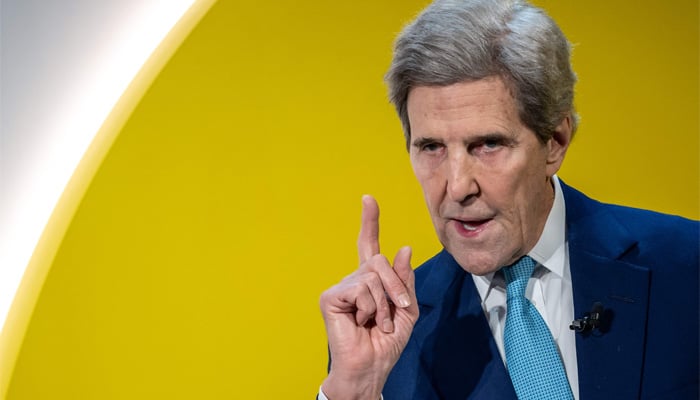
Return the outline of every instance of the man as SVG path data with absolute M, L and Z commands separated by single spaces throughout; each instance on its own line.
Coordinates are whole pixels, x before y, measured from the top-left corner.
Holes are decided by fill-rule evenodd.
M 380 254 L 378 239 L 378 205 L 369 195 L 363 198 L 362 224 L 358 244 L 360 263 L 358 270 L 322 294 L 321 305 L 328 335 L 331 365 L 318 398 L 338 399 L 497 399 L 530 398 L 623 399 L 698 399 L 698 223 L 678 217 L 598 203 L 564 184 L 556 177 L 577 126 L 573 102 L 574 74 L 570 67 L 568 42 L 556 24 L 541 10 L 518 0 L 437 0 L 400 33 L 387 79 L 391 97 L 403 125 L 413 170 L 423 189 L 434 226 L 444 250 L 413 272 L 410 265 L 410 248 L 401 248 L 392 262 Z

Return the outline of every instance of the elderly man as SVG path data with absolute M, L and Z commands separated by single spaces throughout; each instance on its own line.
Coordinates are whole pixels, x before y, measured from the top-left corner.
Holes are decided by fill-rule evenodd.
M 329 373 L 321 388 L 320 399 L 477 399 L 698 399 L 698 223 L 686 219 L 595 202 L 556 178 L 578 123 L 572 102 L 575 77 L 569 62 L 569 44 L 557 25 L 541 10 L 518 0 L 437 0 L 407 26 L 396 41 L 393 61 L 387 77 L 391 98 L 402 122 L 413 170 L 422 187 L 432 220 L 444 250 L 415 271 L 410 268 L 410 248 L 402 248 L 391 262 L 378 252 L 378 205 L 369 195 L 363 198 L 362 226 L 358 243 L 360 262 L 359 269 L 320 297 L 332 357 Z

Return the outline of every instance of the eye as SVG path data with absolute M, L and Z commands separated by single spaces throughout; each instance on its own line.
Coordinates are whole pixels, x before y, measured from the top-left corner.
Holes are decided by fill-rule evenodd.
M 483 146 L 489 149 L 494 149 L 500 146 L 502 143 L 500 140 L 496 139 L 488 139 L 483 142 Z
M 444 149 L 444 144 L 440 141 L 428 138 L 422 138 L 415 141 L 413 145 L 418 151 L 418 152 L 430 154 L 439 152 L 443 147 Z
M 496 152 L 509 144 L 508 139 L 500 135 L 489 135 L 478 140 L 473 143 L 469 146 L 469 149 L 472 154 L 488 154 Z
M 438 143 L 432 142 L 430 142 L 422 145 L 421 144 L 420 150 L 426 152 L 434 152 L 438 150 L 442 146 Z

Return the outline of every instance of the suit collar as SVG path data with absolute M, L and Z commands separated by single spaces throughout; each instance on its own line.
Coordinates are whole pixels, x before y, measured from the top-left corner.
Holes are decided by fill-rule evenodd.
M 637 244 L 635 237 L 627 228 L 620 224 L 614 215 L 610 212 L 610 208 L 597 201 L 591 199 L 574 189 L 568 186 L 560 180 L 566 204 L 566 229 L 567 239 L 571 248 L 575 243 L 576 249 L 610 259 L 619 259 Z

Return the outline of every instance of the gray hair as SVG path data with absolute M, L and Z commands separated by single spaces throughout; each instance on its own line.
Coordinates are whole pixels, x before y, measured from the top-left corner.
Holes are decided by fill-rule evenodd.
M 570 44 L 556 23 L 542 10 L 520 0 L 436 0 L 407 25 L 396 39 L 392 63 L 385 78 L 389 88 L 390 101 L 394 104 L 402 122 L 407 148 L 410 144 L 411 132 L 407 109 L 408 92 L 415 86 L 440 86 L 498 76 L 504 80 L 517 102 L 521 121 L 534 132 L 542 143 L 546 143 L 566 115 L 571 115 L 572 133 L 576 130 L 578 120 L 573 103 L 575 76 L 570 64 Z

